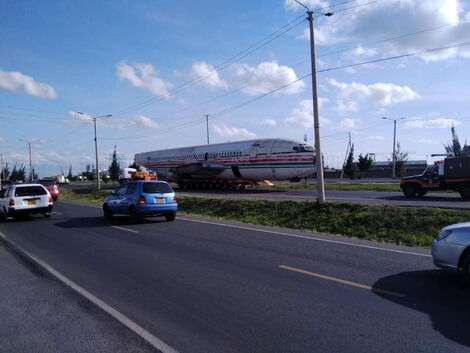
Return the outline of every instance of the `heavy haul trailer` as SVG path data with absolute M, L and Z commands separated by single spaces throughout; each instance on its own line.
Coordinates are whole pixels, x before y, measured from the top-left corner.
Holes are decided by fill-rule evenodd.
M 446 158 L 442 161 L 436 162 L 434 166 L 430 166 L 420 175 L 413 176 L 402 178 L 400 186 L 404 194 L 409 197 L 418 196 L 424 196 L 428 191 L 439 190 L 452 190 L 458 192 L 462 198 L 470 199 L 470 156 L 466 157 L 452 157 Z

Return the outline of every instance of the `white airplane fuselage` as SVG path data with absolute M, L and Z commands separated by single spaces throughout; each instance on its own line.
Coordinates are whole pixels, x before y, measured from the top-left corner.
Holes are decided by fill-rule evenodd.
M 309 176 L 315 173 L 315 159 L 313 147 L 303 142 L 287 139 L 273 138 L 271 139 L 259 139 L 179 148 L 160 150 L 136 154 L 134 159 L 136 163 L 150 170 L 154 171 L 165 179 L 171 181 L 178 181 L 184 179 L 245 180 L 254 182 L 266 180 L 284 180 Z

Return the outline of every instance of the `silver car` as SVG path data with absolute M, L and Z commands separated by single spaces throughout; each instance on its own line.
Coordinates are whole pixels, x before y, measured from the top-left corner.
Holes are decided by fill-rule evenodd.
M 432 253 L 434 264 L 439 267 L 455 271 L 461 271 L 467 281 L 470 283 L 470 222 L 451 225 L 446 227 L 441 230 L 436 238 L 432 243 Z

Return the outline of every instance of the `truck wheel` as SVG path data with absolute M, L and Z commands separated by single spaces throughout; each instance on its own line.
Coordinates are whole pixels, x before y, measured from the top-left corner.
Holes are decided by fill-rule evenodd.
M 465 280 L 470 284 L 470 253 L 467 253 L 466 257 L 464 259 L 462 267 L 462 274 Z
M 464 188 L 459 191 L 459 192 L 462 198 L 467 199 L 469 199 L 470 197 L 470 188 Z
M 408 184 L 403 186 L 403 192 L 405 196 L 410 197 L 411 197 L 415 196 L 416 192 L 415 186 L 413 185 Z
M 420 189 L 416 191 L 416 194 L 421 197 L 427 194 L 428 190 L 422 189 Z

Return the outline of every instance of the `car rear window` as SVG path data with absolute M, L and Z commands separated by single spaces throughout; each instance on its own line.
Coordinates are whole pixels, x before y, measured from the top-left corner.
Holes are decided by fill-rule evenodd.
M 22 187 L 16 187 L 14 196 L 17 197 L 30 196 L 45 195 L 48 193 L 47 192 L 43 187 L 39 186 L 26 186 Z
M 142 190 L 143 193 L 151 193 L 149 194 L 156 193 L 172 193 L 173 191 L 171 187 L 167 184 L 166 183 L 146 182 L 147 183 L 143 183 Z
M 43 185 L 46 186 L 52 186 L 56 184 L 57 183 L 53 180 L 39 180 L 38 183 Z

